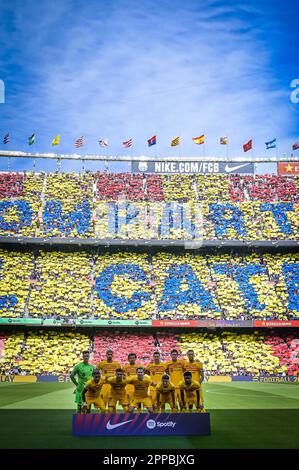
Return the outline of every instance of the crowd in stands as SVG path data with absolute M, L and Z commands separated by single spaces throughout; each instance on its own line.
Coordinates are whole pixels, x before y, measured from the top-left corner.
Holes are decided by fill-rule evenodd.
M 288 375 L 297 376 L 299 371 L 299 340 L 298 333 L 283 333 L 254 331 L 242 332 L 225 331 L 221 332 L 204 332 L 200 331 L 180 333 L 163 332 L 149 333 L 144 332 L 136 333 L 113 331 L 105 331 L 96 333 L 94 338 L 83 334 L 70 332 L 59 332 L 51 331 L 45 331 L 18 333 L 10 333 L 5 336 L 0 337 L 0 369 L 11 372 L 17 369 L 19 373 L 49 375 L 68 374 L 76 363 L 81 362 L 81 354 L 83 350 L 91 350 L 91 362 L 95 364 L 100 360 L 106 360 L 106 350 L 111 348 L 114 352 L 113 359 L 125 364 L 129 353 L 134 352 L 137 357 L 136 364 L 145 364 L 152 360 L 153 351 L 160 350 L 163 362 L 169 360 L 170 351 L 174 348 L 178 350 L 181 358 L 186 358 L 186 354 L 189 349 L 194 349 L 195 357 L 203 363 L 206 376 L 215 375 L 250 376 L 254 377 L 262 375 Z
M 124 173 L 80 173 L 0 173 L 0 236 L 12 236 L 21 235 L 35 237 L 154 239 L 192 239 L 202 237 L 207 240 L 229 239 L 244 240 L 297 240 L 299 231 L 299 176 L 251 175 L 148 175 Z M 197 210 L 203 217 L 200 221 L 194 218 Z M 192 220 L 192 230 L 188 225 L 187 219 Z
M 175 320 L 187 319 L 246 320 L 299 319 L 299 253 L 272 254 L 262 254 L 256 253 L 244 255 L 232 254 L 200 254 L 186 253 L 176 255 L 168 252 L 160 252 L 153 254 L 120 251 L 116 252 L 91 252 L 38 251 L 20 252 L 1 249 L 0 254 L 0 317 L 17 317 L 65 320 L 88 319 L 107 320 L 111 319 L 124 320 L 170 319 Z

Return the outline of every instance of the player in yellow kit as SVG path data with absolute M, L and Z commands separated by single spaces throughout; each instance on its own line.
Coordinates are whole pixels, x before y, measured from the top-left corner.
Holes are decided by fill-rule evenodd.
M 110 396 L 108 404 L 108 408 L 109 412 L 114 413 L 116 412 L 116 406 L 118 402 L 122 407 L 125 412 L 128 412 L 129 406 L 129 399 L 126 392 L 126 387 L 127 381 L 124 377 L 123 371 L 119 367 L 116 371 L 115 377 L 111 377 L 106 380 L 110 384 L 111 388 Z
M 165 374 L 162 376 L 162 380 L 161 382 L 157 384 L 156 391 L 156 402 L 158 410 L 162 412 L 165 412 L 165 404 L 169 404 L 170 407 L 172 412 L 177 410 L 175 403 L 175 389 L 174 385 L 170 382 L 170 378 L 169 375 Z
M 107 350 L 106 355 L 107 360 L 105 361 L 101 361 L 97 364 L 96 368 L 102 372 L 102 376 L 106 378 L 107 379 L 111 377 L 115 377 L 116 370 L 122 367 L 118 361 L 113 361 L 113 351 L 111 350 Z M 107 383 L 106 383 L 103 388 L 102 393 L 103 401 L 104 399 L 106 406 L 108 403 L 111 392 L 111 386 Z
M 180 383 L 183 379 L 183 374 L 185 370 L 185 361 L 181 359 L 178 359 L 178 352 L 175 348 L 171 352 L 171 361 L 166 362 L 166 366 L 165 371 L 170 377 L 171 384 L 172 383 L 175 387 L 175 403 L 177 407 L 180 402 L 181 400 L 179 386 Z
M 200 386 L 200 402 L 203 406 L 203 392 L 202 383 L 204 379 L 204 374 L 203 365 L 200 361 L 196 360 L 195 359 L 194 355 L 194 351 L 190 349 L 187 352 L 188 361 L 185 362 L 185 371 L 188 371 L 192 373 L 192 380 L 199 382 Z
M 137 372 L 137 368 L 142 367 L 143 367 L 142 364 L 136 364 L 136 361 L 137 357 L 135 353 L 130 353 L 128 356 L 128 364 L 125 364 L 122 368 L 125 374 L 127 379 L 132 377 L 132 376 L 136 375 Z M 134 392 L 134 389 L 133 385 L 129 384 L 126 387 L 126 392 L 129 397 L 129 400 L 132 401 Z
M 149 396 L 149 387 L 151 383 L 150 377 L 143 372 L 145 372 L 143 367 L 139 367 L 137 370 L 137 374 L 127 379 L 128 383 L 132 384 L 134 387 L 133 399 L 129 407 L 129 412 L 133 412 L 135 408 L 138 408 L 138 411 L 141 410 L 141 405 L 146 408 L 148 412 L 153 412 L 152 402 Z
M 102 397 L 102 387 L 107 382 L 105 378 L 101 377 L 101 372 L 96 369 L 93 372 L 93 378 L 86 383 L 82 392 L 82 398 L 83 406 L 82 411 L 90 413 L 92 403 L 96 409 L 100 409 L 100 411 L 104 413 L 106 410 L 106 406 L 104 401 Z
M 189 371 L 184 372 L 184 373 L 184 378 L 179 384 L 181 399 L 181 410 L 184 411 L 192 412 L 195 405 L 197 412 L 203 412 L 203 406 L 200 402 L 200 384 L 192 379 L 192 373 Z
M 149 363 L 146 367 L 146 373 L 148 373 L 149 374 L 152 381 L 152 385 L 150 387 L 150 395 L 152 402 L 152 403 L 155 408 L 156 400 L 156 388 L 157 384 L 161 382 L 163 374 L 164 374 L 166 366 L 166 364 L 162 362 L 160 362 L 160 352 L 156 350 L 153 354 L 153 362 Z

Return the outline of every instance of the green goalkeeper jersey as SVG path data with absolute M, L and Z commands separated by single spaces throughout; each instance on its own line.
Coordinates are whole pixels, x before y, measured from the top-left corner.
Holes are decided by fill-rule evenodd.
M 78 380 L 77 387 L 77 391 L 83 391 L 84 386 L 88 380 L 92 379 L 92 374 L 95 368 L 96 367 L 89 363 L 85 364 L 84 362 L 81 362 L 75 366 L 70 376 L 72 380 L 77 374 Z

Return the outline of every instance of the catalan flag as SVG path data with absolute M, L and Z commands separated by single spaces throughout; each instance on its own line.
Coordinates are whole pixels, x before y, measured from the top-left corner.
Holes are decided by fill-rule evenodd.
M 192 139 L 194 143 L 200 145 L 200 144 L 204 144 L 205 138 L 204 133 L 203 135 L 193 138 Z
M 228 137 L 224 136 L 225 137 L 220 137 L 220 144 L 223 145 L 228 145 Z
M 172 147 L 180 145 L 180 138 L 178 135 L 176 138 L 171 141 L 171 145 Z
M 56 146 L 56 145 L 60 144 L 60 136 L 61 135 L 57 134 L 52 141 L 52 146 Z

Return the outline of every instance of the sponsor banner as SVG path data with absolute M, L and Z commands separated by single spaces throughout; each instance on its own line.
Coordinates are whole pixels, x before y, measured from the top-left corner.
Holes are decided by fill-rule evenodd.
M 253 322 L 253 326 L 256 327 L 299 327 L 299 320 L 254 320 Z
M 252 320 L 248 320 L 244 321 L 245 320 L 216 320 L 215 322 L 215 326 L 220 327 L 253 327 L 253 322 Z
M 209 413 L 154 413 L 150 414 L 146 413 L 113 413 L 95 414 L 73 414 L 72 433 L 75 436 L 135 436 L 164 435 L 162 436 L 173 435 L 177 436 L 184 435 L 210 435 L 210 417 Z
M 250 162 L 228 162 L 206 161 L 171 161 L 167 162 L 163 161 L 151 161 L 147 162 L 143 161 L 131 161 L 131 171 L 134 173 L 149 173 L 172 174 L 216 174 L 220 173 L 229 174 L 233 173 L 244 174 L 254 174 L 254 163 Z
M 53 375 L 38 375 L 37 378 L 37 382 L 56 382 L 65 383 L 70 381 L 70 377 L 69 376 L 59 375 L 61 376 Z
M 199 322 L 196 320 L 153 320 L 152 322 L 152 326 L 155 327 L 197 327 Z
M 253 378 L 250 376 L 232 376 L 232 381 L 240 381 L 249 382 L 253 381 Z
M 230 382 L 232 381 L 232 377 L 230 376 L 221 376 L 214 375 L 216 376 L 211 376 L 208 378 L 208 382 Z
M 13 382 L 16 383 L 36 383 L 37 381 L 37 376 L 29 375 L 15 375 L 13 378 Z
M 267 376 L 269 377 L 263 376 L 259 376 L 257 377 L 253 377 L 252 380 L 254 382 L 276 383 L 282 383 L 295 382 L 299 382 L 298 377 L 294 376 L 287 376 L 283 377 L 277 376 Z
M 125 327 L 140 326 L 152 326 L 152 321 L 150 320 L 77 320 L 75 325 L 84 326 L 121 326 Z
M 278 165 L 278 174 L 281 175 L 294 175 L 299 174 L 299 161 L 295 162 L 279 162 Z
M 42 320 L 33 318 L 24 318 L 20 317 L 22 318 L 0 318 L 0 324 L 8 324 L 8 325 L 13 324 L 28 325 L 26 324 L 35 325 L 40 325 L 42 324 Z

